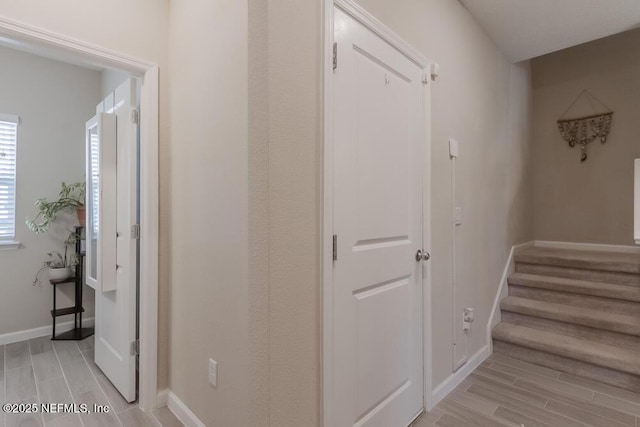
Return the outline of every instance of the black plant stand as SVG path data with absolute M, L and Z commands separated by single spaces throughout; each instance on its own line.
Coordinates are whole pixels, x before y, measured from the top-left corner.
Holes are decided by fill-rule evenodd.
M 78 263 L 75 268 L 75 274 L 72 278 L 57 280 L 50 280 L 50 283 L 53 287 L 53 309 L 51 312 L 53 323 L 52 340 L 82 340 L 94 334 L 94 328 L 82 328 L 82 313 L 84 312 L 83 303 L 83 293 L 84 261 L 85 253 L 82 249 L 82 238 L 84 227 L 76 227 L 75 232 L 77 236 L 76 245 L 76 254 L 78 258 Z M 74 306 L 60 309 L 56 308 L 56 296 L 57 286 L 66 283 L 75 283 L 75 299 Z M 56 335 L 56 318 L 62 316 L 69 315 L 74 313 L 74 327 L 72 330 Z

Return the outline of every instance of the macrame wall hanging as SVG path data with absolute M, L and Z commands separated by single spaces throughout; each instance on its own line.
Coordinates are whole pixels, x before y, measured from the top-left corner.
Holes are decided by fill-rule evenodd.
M 611 125 L 613 112 L 600 101 L 595 96 L 585 89 L 578 96 L 557 122 L 561 136 L 572 147 L 579 145 L 581 149 L 581 161 L 584 162 L 588 156 L 586 146 L 598 138 L 603 145 L 606 141 Z M 575 114 L 574 118 L 571 117 L 572 112 L 580 103 L 584 106 L 581 114 Z M 591 109 L 591 114 L 584 114 L 584 107 L 586 106 Z

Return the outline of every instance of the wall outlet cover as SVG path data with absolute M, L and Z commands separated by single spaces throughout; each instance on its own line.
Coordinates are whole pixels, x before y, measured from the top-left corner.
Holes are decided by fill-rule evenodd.
M 209 374 L 208 376 L 210 385 L 217 389 L 217 381 L 218 375 L 217 368 L 218 370 L 218 365 L 216 361 L 212 359 L 209 359 Z
M 455 158 L 459 157 L 459 146 L 458 141 L 452 138 L 450 139 L 449 140 L 449 151 L 450 157 Z

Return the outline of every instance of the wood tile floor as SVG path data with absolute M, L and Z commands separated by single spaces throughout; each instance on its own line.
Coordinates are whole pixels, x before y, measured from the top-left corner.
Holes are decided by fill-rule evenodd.
M 34 426 L 59 427 L 83 427 L 104 426 L 127 427 L 176 427 L 182 425 L 167 408 L 162 408 L 152 414 L 143 413 L 136 405 L 126 402 L 93 361 L 94 343 L 93 336 L 82 341 L 50 341 L 48 337 L 0 346 L 0 403 L 46 403 L 87 404 L 92 408 L 93 404 L 108 405 L 112 411 L 105 414 L 10 414 L 0 413 L 0 427 Z
M 559 427 L 568 426 L 627 427 L 640 427 L 640 395 L 624 390 L 524 362 L 500 355 L 494 354 L 478 368 L 428 414 L 424 414 L 413 423 L 411 427 L 519 426 L 536 427 L 540 426 Z

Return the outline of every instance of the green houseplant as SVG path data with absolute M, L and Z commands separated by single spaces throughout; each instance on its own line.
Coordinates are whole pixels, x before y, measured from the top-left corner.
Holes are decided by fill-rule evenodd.
M 66 279 L 72 276 L 73 274 L 72 268 L 76 266 L 79 262 L 78 255 L 74 253 L 69 254 L 69 248 L 75 245 L 75 244 L 80 237 L 76 231 L 72 231 L 64 243 L 64 255 L 57 251 L 54 251 L 47 253 L 49 259 L 43 263 L 42 268 L 37 272 L 34 284 L 39 283 L 39 276 L 42 271 L 48 269 L 49 271 L 49 280 L 57 280 Z
M 46 233 L 62 212 L 69 212 L 75 209 L 81 226 L 84 226 L 84 222 L 86 216 L 85 209 L 85 202 L 86 184 L 83 182 L 78 182 L 68 185 L 64 182 L 62 182 L 57 201 L 50 201 L 45 198 L 38 199 L 35 204 L 38 210 L 37 216 L 32 220 L 26 218 L 26 224 L 29 229 L 37 234 Z M 76 231 L 71 231 L 64 243 L 64 256 L 59 252 L 55 251 L 47 253 L 49 258 L 37 272 L 33 285 L 39 284 L 39 276 L 42 271 L 49 270 L 49 280 L 56 280 L 65 279 L 72 276 L 72 268 L 79 262 L 75 253 L 69 255 L 68 250 L 70 246 L 74 245 L 78 238 Z
M 45 198 L 38 199 L 35 204 L 38 209 L 38 215 L 32 220 L 26 218 L 26 225 L 32 231 L 39 234 L 47 232 L 50 226 L 61 212 L 75 209 L 78 215 L 80 225 L 84 226 L 86 214 L 85 206 L 86 182 L 78 182 L 68 185 L 64 182 L 62 182 L 58 199 L 54 201 L 49 201 Z

